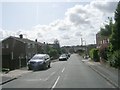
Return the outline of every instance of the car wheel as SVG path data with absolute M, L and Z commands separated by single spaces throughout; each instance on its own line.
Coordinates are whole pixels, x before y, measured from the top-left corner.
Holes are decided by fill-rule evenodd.
M 51 66 L 49 62 L 48 68 L 52 67 Z
M 27 70 L 31 70 L 31 68 L 29 67 L 27 67 Z

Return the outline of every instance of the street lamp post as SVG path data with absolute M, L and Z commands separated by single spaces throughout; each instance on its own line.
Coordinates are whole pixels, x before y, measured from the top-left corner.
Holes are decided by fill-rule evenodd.
M 83 40 L 81 36 L 81 46 L 83 46 Z
M 87 49 L 86 40 L 83 40 L 83 41 L 85 44 L 85 57 L 87 57 Z
M 87 49 L 86 40 L 85 42 L 85 48 L 86 58 L 87 56 Z

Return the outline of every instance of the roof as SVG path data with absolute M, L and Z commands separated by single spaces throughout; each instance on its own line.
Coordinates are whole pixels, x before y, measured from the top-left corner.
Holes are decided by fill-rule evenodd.
M 3 40 L 1 41 L 3 41 L 9 38 L 12 38 L 18 41 L 25 43 L 35 43 L 40 45 L 41 43 L 40 42 L 36 42 L 26 38 L 22 38 L 11 36 Z
M 11 36 L 11 38 L 13 38 L 19 41 L 26 43 L 34 43 L 36 42 L 29 39 L 16 37 Z
M 39 42 L 34 42 L 37 44 L 41 46 L 44 45 L 43 43 Z

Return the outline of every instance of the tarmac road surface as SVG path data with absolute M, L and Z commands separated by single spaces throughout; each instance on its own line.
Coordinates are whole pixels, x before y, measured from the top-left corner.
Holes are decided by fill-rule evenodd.
M 78 55 L 76 54 L 72 54 L 70 58 L 66 61 L 60 61 L 52 63 L 51 68 L 44 70 L 33 72 L 26 74 L 19 78 L 7 83 L 3 85 L 2 84 L 2 88 L 50 88 L 52 90 L 56 88 L 116 88 L 106 80 L 93 70 L 86 64 L 82 62 L 82 58 Z

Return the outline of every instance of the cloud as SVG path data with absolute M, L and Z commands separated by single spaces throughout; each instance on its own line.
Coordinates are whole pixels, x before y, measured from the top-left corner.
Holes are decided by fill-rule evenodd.
M 0 31 L 1 35 L 0 36 L 0 40 L 4 39 L 3 38 L 3 33 L 4 32 Z
M 61 38 L 64 39 L 69 40 L 71 37 L 72 39 L 72 37 L 66 34 L 67 35 L 62 35 Z
M 80 37 L 82 33 L 83 38 L 84 37 L 86 37 L 86 35 L 90 33 L 92 31 L 98 32 L 98 31 L 100 27 L 101 23 L 103 23 L 104 19 L 103 12 L 100 11 L 96 8 L 94 6 L 94 9 L 91 3 L 93 2 L 90 3 L 85 5 L 76 5 L 73 7 L 67 10 L 67 12 L 65 13 L 67 20 L 73 24 L 76 28 L 75 31 L 76 29 L 75 33 L 76 31 L 75 36 L 76 36 Z
M 68 25 L 62 25 L 64 26 L 60 26 L 59 25 L 58 30 L 63 30 L 61 31 L 66 30 L 70 30 L 70 26 Z
M 75 7 L 68 9 L 66 13 L 65 14 L 68 20 L 73 24 L 77 26 L 81 24 L 89 24 L 90 23 L 88 19 L 89 18 L 88 15 L 89 11 L 88 13 L 87 8 L 81 5 L 75 5 Z
M 0 41 L 8 37 L 9 36 L 15 36 L 17 34 L 15 32 L 8 30 L 3 30 L 0 26 L 0 35 L 1 33 L 0 37 Z
M 44 36 L 40 35 L 42 34 L 38 32 L 37 35 L 38 38 L 42 38 Z
M 111 2 L 107 0 L 101 2 L 99 1 L 94 1 L 90 4 L 93 6 L 103 12 L 112 13 L 114 12 L 116 7 L 117 7 L 117 3 L 119 3 L 114 1 Z
M 116 7 L 117 2 L 108 2 L 107 0 L 105 1 L 100 2 L 96 1 L 92 1 L 88 3 L 81 5 L 82 4 L 75 5 L 75 6 L 68 9 L 65 13 L 65 17 L 62 19 L 54 20 L 56 21 L 52 22 L 48 25 L 37 25 L 32 28 L 30 29 L 32 30 L 25 30 L 19 29 L 18 31 L 14 32 L 8 30 L 4 30 L 0 29 L 0 31 L 2 34 L 2 36 L 0 38 L 2 38 L 2 39 L 7 36 L 12 35 L 18 36 L 21 33 L 27 36 L 24 37 L 31 39 L 32 40 L 38 39 L 38 41 L 43 42 L 52 43 L 56 39 L 60 40 L 60 44 L 63 45 L 80 45 L 80 39 L 81 37 L 85 39 L 87 42 L 87 44 L 92 43 L 94 43 L 95 39 L 95 35 L 100 29 L 100 28 L 103 24 L 107 18 L 107 17 L 112 16 Z
M 81 32 L 77 32 L 76 31 L 75 36 L 80 36 L 78 37 L 82 36 L 82 33 Z

